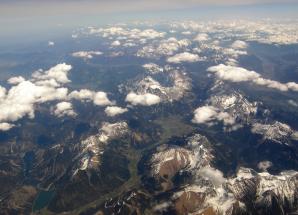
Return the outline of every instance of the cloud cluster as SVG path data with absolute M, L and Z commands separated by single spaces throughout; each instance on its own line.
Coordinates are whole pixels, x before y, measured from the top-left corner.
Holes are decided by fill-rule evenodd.
M 27 80 L 21 76 L 13 77 L 8 79 L 8 83 L 13 86 L 8 90 L 1 86 L 0 87 L 0 130 L 8 130 L 14 126 L 12 123 L 24 117 L 34 118 L 35 110 L 36 106 L 45 102 L 60 101 L 55 107 L 53 112 L 57 117 L 68 116 L 75 116 L 76 114 L 73 109 L 72 104 L 67 100 L 76 99 L 82 101 L 92 101 L 95 105 L 102 106 L 113 105 L 115 102 L 110 101 L 106 93 L 101 91 L 96 92 L 87 89 L 83 89 L 78 91 L 73 91 L 68 95 L 68 88 L 64 87 L 63 85 L 70 82 L 68 78 L 68 73 L 72 67 L 64 63 L 55 66 L 46 71 L 40 70 L 33 73 L 31 79 Z
M 149 93 L 141 94 L 137 94 L 133 92 L 130 92 L 126 97 L 125 101 L 126 101 L 130 103 L 135 106 L 137 105 L 148 106 L 155 105 L 161 102 L 161 100 L 159 96 Z
M 128 111 L 128 109 L 127 108 L 123 108 L 116 106 L 108 106 L 107 108 L 106 106 L 105 112 L 108 116 L 113 117 L 117 115 L 122 114 Z
M 57 104 L 54 111 L 54 114 L 59 117 L 67 116 L 71 116 L 72 117 L 78 115 L 74 112 L 72 104 L 69 102 L 61 102 Z
M 298 84 L 294 82 L 283 83 L 276 81 L 268 79 L 262 78 L 260 74 L 254 71 L 250 71 L 244 68 L 240 67 L 221 64 L 220 65 L 214 66 L 208 68 L 207 71 L 210 72 L 214 73 L 218 79 L 226 81 L 235 82 L 249 82 L 262 86 L 282 91 L 286 91 L 290 90 L 294 91 L 298 91 Z
M 100 91 L 97 92 L 86 89 L 82 89 L 78 91 L 76 90 L 71 92 L 68 96 L 69 99 L 74 99 L 82 101 L 92 101 L 95 105 L 102 106 L 112 105 L 115 103 L 111 101 L 110 101 L 107 95 L 107 93 Z
M 199 170 L 198 175 L 202 177 L 211 181 L 214 185 L 214 186 L 218 188 L 219 187 L 226 182 L 226 179 L 224 177 L 222 172 L 217 169 L 216 169 L 212 167 L 206 166 L 207 167 L 203 167 Z
M 92 34 L 98 34 L 102 36 L 103 37 L 116 37 L 126 39 L 153 39 L 160 38 L 165 36 L 165 32 L 159 32 L 153 29 L 147 29 L 143 30 L 135 28 L 131 29 L 130 28 L 126 28 L 115 26 L 116 27 L 100 28 L 98 29 L 93 27 L 89 28 L 89 33 Z
M 92 59 L 94 55 L 102 55 L 103 53 L 99 51 L 80 51 L 72 53 L 73 58 L 74 57 L 86 59 Z
M 50 101 L 67 99 L 68 89 L 59 85 L 69 82 L 67 75 L 71 68 L 71 66 L 64 63 L 55 66 L 46 71 L 39 70 L 39 71 L 33 73 L 31 80 L 26 80 L 21 76 L 10 78 L 7 82 L 14 85 L 8 90 L 0 86 L 0 110 L 1 108 L 0 116 L 1 130 L 7 130 L 13 126 L 7 124 L 10 122 L 14 122 L 26 116 L 32 118 L 34 117 L 35 105 Z
M 58 64 L 55 66 L 46 71 L 40 70 L 37 71 L 32 74 L 32 76 L 35 82 L 40 83 L 41 83 L 42 86 L 44 82 L 41 81 L 45 81 L 49 82 L 52 81 L 58 85 L 60 84 L 64 84 L 70 82 L 70 81 L 67 76 L 69 71 L 71 70 L 72 66 L 64 63 L 61 64 Z
M 197 54 L 193 54 L 188 52 L 182 52 L 184 53 L 180 53 L 168 58 L 167 61 L 169 63 L 175 63 L 177 64 L 185 62 L 196 62 L 201 60 L 201 59 Z

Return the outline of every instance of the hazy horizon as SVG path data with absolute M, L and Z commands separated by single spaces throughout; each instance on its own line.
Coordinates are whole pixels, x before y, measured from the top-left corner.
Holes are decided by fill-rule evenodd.
M 177 0 L 171 1 L 166 0 L 160 1 L 142 1 L 128 0 L 122 1 L 119 8 L 119 1 L 115 0 L 109 1 L 102 1 L 88 0 L 84 1 L 76 0 L 52 1 L 24 0 L 26 1 L 15 0 L 11 1 L 3 0 L 0 3 L 0 26 L 2 30 L 0 37 L 1 41 L 0 44 L 16 43 L 24 41 L 33 41 L 37 39 L 47 39 L 47 37 L 58 37 L 79 27 L 86 27 L 92 25 L 100 25 L 111 24 L 119 22 L 127 22 L 137 20 L 172 20 L 187 19 L 202 20 L 225 19 L 262 19 L 266 18 L 281 19 L 297 19 L 298 2 L 293 0 L 282 1 L 278 0 L 267 0 L 257 1 L 253 0 L 237 1 L 233 0 L 225 1 L 213 0 L 209 1 L 201 0 L 189 0 L 181 2 Z

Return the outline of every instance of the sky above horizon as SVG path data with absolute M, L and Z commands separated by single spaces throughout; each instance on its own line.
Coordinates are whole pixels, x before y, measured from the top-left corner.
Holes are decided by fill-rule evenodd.
M 241 18 L 245 19 L 249 18 L 253 19 L 266 18 L 298 18 L 298 0 L 182 0 L 91 0 L 0 0 L 0 27 L 1 29 L 0 38 L 6 40 L 16 37 L 37 37 L 41 34 L 52 34 L 82 26 L 107 24 L 111 23 L 136 20 L 183 19 L 198 19 L 207 20 L 212 19 Z

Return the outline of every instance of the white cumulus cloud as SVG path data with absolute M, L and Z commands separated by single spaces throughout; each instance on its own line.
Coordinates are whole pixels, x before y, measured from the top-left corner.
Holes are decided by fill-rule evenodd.
M 9 78 L 7 82 L 8 82 L 8 83 L 13 85 L 18 84 L 26 80 L 21 76 L 17 76 L 15 77 Z
M 68 89 L 64 87 L 60 87 L 60 83 L 61 84 L 69 82 L 67 74 L 71 68 L 71 66 L 64 63 L 55 66 L 46 71 L 39 70 L 33 74 L 31 80 L 26 80 L 21 76 L 9 78 L 8 82 L 13 85 L 10 89 L 6 89 L 0 86 L 0 122 L 2 125 L 2 130 L 6 129 L 7 130 L 13 126 L 9 122 L 14 122 L 26 116 L 33 119 L 36 105 L 51 101 L 59 100 L 63 100 L 67 99 Z M 48 84 L 52 82 L 56 84 Z
M 0 120 L 1 126 L 0 130 L 8 130 L 14 125 L 10 122 L 14 122 L 24 117 L 34 118 L 36 106 L 45 102 L 58 101 L 62 101 L 56 105 L 53 113 L 58 116 L 75 116 L 76 114 L 72 108 L 72 104 L 66 100 L 75 99 L 82 101 L 91 101 L 96 105 L 103 106 L 112 105 L 115 103 L 110 101 L 106 93 L 101 91 L 96 92 L 86 89 L 82 89 L 78 91 L 73 91 L 68 95 L 68 88 L 62 86 L 70 81 L 68 78 L 68 73 L 73 66 L 62 63 L 63 64 L 58 64 L 48 70 L 44 71 L 40 69 L 32 74 L 32 78 L 28 80 L 20 76 L 10 78 L 8 81 L 12 86 L 8 89 L 0 86 Z
M 184 62 L 195 62 L 201 60 L 201 58 L 196 54 L 189 53 L 187 52 L 182 52 L 184 53 L 180 53 L 168 58 L 167 61 L 167 62 L 172 63 L 176 63 L 176 64 Z
M 161 100 L 159 96 L 149 93 L 141 94 L 137 94 L 133 92 L 132 92 L 127 95 L 125 100 L 133 105 L 138 105 L 149 106 L 157 104 L 161 102 Z
M 112 117 L 117 115 L 122 114 L 128 111 L 128 109 L 127 108 L 123 108 L 116 106 L 108 106 L 107 108 L 106 106 L 105 112 L 108 116 Z
M 47 71 L 43 72 L 43 70 L 39 70 L 33 73 L 32 77 L 37 80 L 48 80 L 52 79 L 59 83 L 66 83 L 70 82 L 70 81 L 67 76 L 69 71 L 71 70 L 72 66 L 64 63 L 60 64 L 58 64 Z
M 111 44 L 111 46 L 120 46 L 121 44 L 121 42 L 117 40 L 115 42 L 114 40 Z
M 193 123 L 201 124 L 205 124 L 209 126 L 213 125 L 218 122 L 216 121 L 221 121 L 224 125 L 226 127 L 231 127 L 232 131 L 240 127 L 236 124 L 235 118 L 232 116 L 227 112 L 222 111 L 219 109 L 213 106 L 208 106 L 208 105 L 197 108 L 194 112 L 194 117 L 192 120 Z
M 214 168 L 206 166 L 206 167 L 201 168 L 199 171 L 199 176 L 200 176 L 211 181 L 214 185 L 216 187 L 220 187 L 224 182 L 225 184 L 226 179 L 224 177 L 222 172 Z
M 6 131 L 12 128 L 13 126 L 14 128 L 14 125 L 9 123 L 7 123 L 3 122 L 5 123 L 0 123 L 0 131 Z
M 94 100 L 93 101 L 95 105 L 104 106 L 108 105 L 112 105 L 114 103 L 112 102 L 108 99 L 108 98 L 106 93 L 104 92 L 98 91 L 100 92 L 96 92 L 94 96 Z
M 61 102 L 57 104 L 54 111 L 54 114 L 59 117 L 68 116 L 73 116 L 71 117 L 78 115 L 74 112 L 72 104 L 69 102 Z
M 298 84 L 294 82 L 283 83 L 276 81 L 268 79 L 262 78 L 260 74 L 254 71 L 250 71 L 244 68 L 235 66 L 220 64 L 221 65 L 213 66 L 208 68 L 207 71 L 214 73 L 217 78 L 221 80 L 233 82 L 249 82 L 262 86 L 282 91 L 286 91 L 290 90 L 294 91 L 298 91 Z

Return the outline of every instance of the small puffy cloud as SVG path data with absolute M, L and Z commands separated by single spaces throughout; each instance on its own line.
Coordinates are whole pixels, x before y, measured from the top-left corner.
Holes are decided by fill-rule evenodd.
M 195 62 L 201 60 L 201 58 L 196 54 L 189 53 L 187 52 L 182 52 L 184 53 L 180 53 L 168 58 L 167 61 L 167 62 L 172 63 L 176 63 L 176 64 L 184 62 Z
M 235 66 L 220 64 L 221 65 L 213 66 L 208 68 L 207 71 L 214 73 L 217 78 L 221 80 L 235 82 L 249 82 L 262 86 L 282 91 L 286 91 L 290 90 L 294 91 L 298 91 L 298 84 L 294 82 L 283 83 L 276 81 L 268 79 L 262 78 L 260 74 L 254 71 L 250 71 L 244 68 Z
M 259 162 L 257 166 L 259 167 L 257 168 L 263 171 L 267 171 L 267 169 L 271 167 L 273 165 L 272 162 L 268 161 L 263 161 Z
M 46 80 L 53 79 L 59 83 L 66 83 L 70 82 L 70 81 L 67 76 L 69 71 L 71 70 L 72 66 L 64 63 L 60 64 L 59 64 L 54 67 L 51 68 L 47 71 L 43 72 L 43 70 L 39 70 L 33 73 L 32 77 L 37 80 Z
M 133 92 L 132 92 L 127 95 L 125 100 L 133 105 L 138 105 L 149 106 L 157 104 L 161 102 L 161 100 L 159 96 L 149 93 L 141 94 L 137 94 Z
M 78 91 L 77 90 L 73 91 L 69 94 L 69 98 L 71 99 L 82 100 L 80 101 L 89 100 L 93 100 L 94 95 L 94 91 L 93 91 L 86 89 L 82 89 Z
M 94 55 L 102 55 L 102 52 L 98 51 L 78 51 L 80 52 L 76 52 L 72 53 L 73 58 L 74 57 L 86 59 L 92 59 Z
M 219 186 L 220 188 L 222 184 L 225 183 L 226 179 L 224 177 L 222 172 L 218 170 L 211 167 L 206 166 L 206 167 L 201 168 L 198 173 L 198 175 L 206 179 L 207 179 L 212 182 L 213 185 L 218 188 Z
M 68 116 L 72 116 L 72 117 L 77 115 L 74 111 L 71 103 L 69 102 L 61 102 L 57 104 L 54 111 L 54 114 L 59 117 Z
M 0 123 L 0 131 L 5 131 L 10 130 L 13 126 L 14 128 L 14 125 L 9 123 L 7 123 L 3 122 L 5 123 Z
M 122 43 L 118 40 L 114 41 L 111 43 L 111 47 L 112 46 L 116 47 L 114 46 L 120 46 L 121 44 Z
M 106 93 L 104 92 L 100 92 L 102 91 L 98 92 L 95 93 L 93 101 L 95 105 L 102 106 L 111 105 L 114 103 L 112 102 L 108 99 L 108 98 Z
M 15 85 L 20 83 L 26 80 L 21 76 L 17 76 L 15 77 L 9 78 L 7 82 L 10 84 Z
M 209 38 L 208 34 L 204 33 L 199 33 L 194 39 L 194 41 L 200 41 L 198 42 L 207 41 Z
M 214 121 L 216 114 L 217 116 L 217 109 L 215 107 L 211 106 L 204 106 L 197 108 L 194 112 L 194 117 L 192 121 L 195 123 L 201 124 L 206 123 L 210 123 L 213 119 Z
M 223 125 L 224 123 L 225 129 L 229 126 L 230 130 L 235 130 L 239 128 L 239 125 L 237 125 L 234 117 L 232 116 L 227 112 L 222 111 L 217 108 L 213 106 L 210 106 L 206 105 L 208 106 L 204 106 L 197 108 L 194 112 L 194 117 L 192 120 L 193 123 L 200 124 L 205 124 L 209 126 L 213 125 L 217 122 L 215 121 L 222 121 Z
M 106 106 L 105 112 L 108 116 L 112 117 L 117 115 L 122 114 L 128 111 L 128 109 L 127 108 L 123 108 L 115 106 L 108 106 L 107 108 Z
M 246 49 L 248 45 L 247 44 L 246 42 L 240 40 L 236 40 L 236 41 L 232 43 L 231 48 L 236 49 Z
M 52 41 L 48 41 L 48 46 L 54 46 L 55 44 L 56 43 Z
M 253 81 L 259 78 L 260 76 L 259 74 L 253 71 L 249 71 L 244 68 L 233 66 L 229 66 L 222 64 L 219 65 L 210 67 L 206 70 L 209 72 L 216 73 L 214 74 L 218 77 L 216 78 L 227 81 L 236 82 Z

